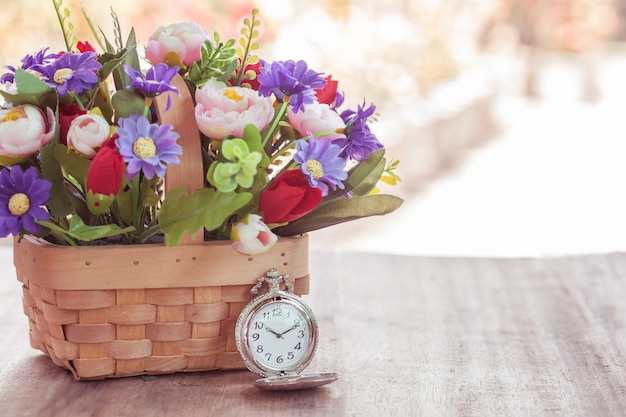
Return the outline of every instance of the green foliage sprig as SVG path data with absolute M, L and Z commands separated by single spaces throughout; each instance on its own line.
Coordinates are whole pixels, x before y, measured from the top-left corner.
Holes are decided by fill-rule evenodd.
M 76 45 L 78 41 L 77 37 L 73 34 L 74 26 L 70 20 L 70 10 L 66 7 L 62 7 L 63 0 L 52 0 L 54 8 L 58 18 L 61 28 L 63 35 L 67 51 L 71 51 Z
M 194 62 L 189 71 L 189 80 L 199 88 L 205 84 L 209 79 L 213 77 L 220 81 L 225 81 L 229 79 L 237 64 L 237 60 L 232 60 L 236 53 L 234 39 L 230 39 L 224 43 L 221 41 L 218 33 L 214 31 L 213 40 L 208 39 L 203 43 L 200 51 L 201 57 L 200 61 Z
M 259 44 L 256 40 L 259 36 L 259 28 L 261 24 L 261 21 L 257 19 L 258 9 L 253 9 L 251 15 L 252 19 L 248 18 L 244 18 L 244 26 L 240 32 L 241 37 L 239 38 L 236 50 L 237 55 L 240 59 L 239 70 L 234 84 L 239 85 L 245 76 L 244 70 L 248 64 L 256 64 L 259 60 L 258 55 L 252 55 L 251 53 L 259 49 Z

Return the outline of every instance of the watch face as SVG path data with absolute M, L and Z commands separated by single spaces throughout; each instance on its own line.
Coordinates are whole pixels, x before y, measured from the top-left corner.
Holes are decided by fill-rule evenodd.
M 243 316 L 244 320 L 238 327 L 238 334 L 242 340 L 240 351 L 248 367 L 255 372 L 263 375 L 295 372 L 299 372 L 308 365 L 313 356 L 316 346 L 317 339 L 316 324 L 311 310 L 296 297 L 287 295 L 266 299 L 252 306 L 250 310 Z

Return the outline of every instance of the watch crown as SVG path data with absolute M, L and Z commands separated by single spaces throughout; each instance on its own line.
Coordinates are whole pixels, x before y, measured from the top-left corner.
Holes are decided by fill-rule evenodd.
M 259 291 L 264 282 L 267 282 L 268 286 L 268 292 L 276 292 L 280 290 L 280 286 L 281 282 L 283 283 L 287 292 L 291 293 L 293 289 L 293 285 L 289 280 L 288 274 L 281 274 L 277 269 L 273 268 L 268 271 L 261 277 L 257 278 L 257 282 L 251 290 L 251 292 L 254 296 L 259 295 Z

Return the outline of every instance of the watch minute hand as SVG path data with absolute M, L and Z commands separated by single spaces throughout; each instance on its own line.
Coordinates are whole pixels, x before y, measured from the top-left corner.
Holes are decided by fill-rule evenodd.
M 280 334 L 281 337 L 285 334 L 292 330 L 293 330 L 301 325 L 300 324 L 299 322 L 298 324 L 294 324 L 292 327 L 281 333 Z

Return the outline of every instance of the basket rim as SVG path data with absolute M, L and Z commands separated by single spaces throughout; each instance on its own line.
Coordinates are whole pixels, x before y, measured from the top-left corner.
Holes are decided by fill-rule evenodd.
M 62 246 L 28 236 L 14 239 L 14 249 L 13 260 L 19 280 L 33 282 L 45 288 L 64 290 L 95 290 L 215 286 L 248 284 L 271 268 L 276 268 L 293 279 L 308 276 L 308 234 L 289 237 L 280 237 L 274 247 L 262 254 L 251 256 L 242 255 L 234 250 L 229 241 L 207 241 L 200 245 L 183 245 L 169 248 L 163 244 L 84 246 L 78 247 Z

